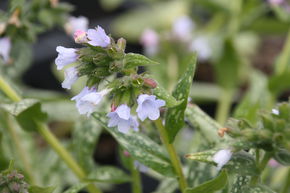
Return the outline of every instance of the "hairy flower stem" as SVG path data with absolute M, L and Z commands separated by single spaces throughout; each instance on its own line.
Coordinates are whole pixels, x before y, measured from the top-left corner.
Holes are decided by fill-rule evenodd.
M 44 123 L 36 121 L 37 129 L 39 132 L 47 142 L 54 150 L 59 156 L 75 174 L 80 180 L 81 181 L 83 181 L 86 176 L 85 172 L 84 171 L 72 157 L 69 153 L 61 144 L 58 140 L 50 131 Z M 17 102 L 21 101 L 21 97 L 17 94 L 3 78 L 4 77 L 0 76 L 0 88 L 12 101 Z M 93 184 L 86 186 L 90 193 L 101 193 L 101 190 L 100 190 Z
M 134 166 L 134 161 L 132 158 L 130 161 L 130 169 L 132 180 L 132 184 L 131 182 L 132 188 L 132 193 L 142 193 L 142 186 L 140 173 Z
M 180 190 L 184 193 L 187 186 L 187 183 L 183 173 L 181 163 L 179 158 L 173 145 L 174 144 L 169 143 L 168 135 L 167 134 L 165 128 L 162 123 L 161 119 L 156 119 L 158 120 L 154 121 L 157 128 L 160 134 L 161 139 L 167 150 L 169 154 L 171 162 L 178 177 L 179 187 L 180 185 Z
M 224 124 L 226 120 L 228 117 L 232 101 L 232 100 L 234 93 L 233 89 L 228 88 L 223 90 L 220 98 L 218 104 L 216 115 L 216 119 L 220 124 Z
M 273 154 L 268 152 L 266 152 L 263 158 L 258 166 L 260 173 L 261 174 L 265 168 L 271 158 Z M 257 176 L 252 177 L 251 181 L 251 185 L 256 185 L 258 181 L 260 176 L 259 175 Z
M 287 174 L 286 180 L 285 181 L 284 186 L 281 191 L 281 193 L 288 193 L 290 188 L 290 169 L 289 167 Z
M 21 139 L 16 131 L 10 116 L 7 113 L 5 119 L 6 120 L 7 128 L 10 135 L 14 144 L 18 155 L 23 165 L 24 170 L 28 177 L 30 183 L 32 184 L 36 184 L 36 180 L 34 174 L 33 176 L 33 172 L 31 164 L 29 159 L 27 155 L 28 155 L 27 151 L 26 150 L 21 144 L 22 144 Z

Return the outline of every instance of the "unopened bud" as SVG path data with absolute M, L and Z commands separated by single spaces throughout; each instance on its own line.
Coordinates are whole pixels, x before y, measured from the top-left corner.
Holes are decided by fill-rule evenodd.
M 130 155 L 131 154 L 127 151 L 125 151 L 123 152 L 124 156 L 129 157 Z
M 113 104 L 112 102 L 111 107 L 111 112 L 114 112 L 117 108 L 117 107 L 114 102 Z M 124 154 L 125 156 L 125 151 Z
M 227 128 L 220 128 L 218 131 L 218 135 L 221 137 L 223 137 L 225 133 L 229 131 L 231 129 Z
M 88 42 L 87 35 L 86 37 L 86 32 L 81 30 L 77 30 L 76 32 L 75 30 L 74 37 L 75 43 L 80 43 L 78 44 L 86 43 Z
M 56 8 L 59 2 L 59 0 L 50 0 L 50 3 L 51 7 L 55 8 L 55 6 Z
M 121 39 L 118 39 L 117 43 L 119 50 L 120 48 L 123 52 L 125 50 L 126 46 L 126 40 L 124 38 L 119 38 Z
M 11 17 L 9 19 L 8 23 L 14 25 L 18 27 L 20 27 L 21 24 L 20 23 L 19 17 L 20 13 L 20 9 L 18 7 L 13 13 Z
M 156 88 L 157 86 L 157 84 L 155 80 L 148 78 L 144 78 L 144 85 L 145 85 L 152 88 Z
M 6 23 L 0 23 L 0 36 L 6 29 Z

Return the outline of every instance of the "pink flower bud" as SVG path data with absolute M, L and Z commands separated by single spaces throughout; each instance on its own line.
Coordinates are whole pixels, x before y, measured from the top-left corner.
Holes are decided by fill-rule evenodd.
M 130 155 L 131 154 L 127 151 L 125 151 L 123 152 L 124 156 L 129 157 Z
M 153 79 L 148 78 L 144 78 L 144 84 L 149 87 L 154 88 L 158 87 L 157 86 L 156 80 L 155 82 Z
M 85 43 L 89 42 L 88 41 L 86 34 L 86 32 L 81 30 L 77 30 L 76 32 L 75 30 L 74 37 L 75 43 L 81 43 L 79 44 Z

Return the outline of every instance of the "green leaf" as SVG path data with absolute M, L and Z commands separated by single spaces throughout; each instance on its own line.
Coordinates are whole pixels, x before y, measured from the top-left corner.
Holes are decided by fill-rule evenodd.
M 239 74 L 239 65 L 240 63 L 239 56 L 235 48 L 232 40 L 226 40 L 225 43 L 224 47 L 223 54 L 220 59 L 215 66 L 216 75 L 218 84 L 222 87 L 225 88 L 233 88 L 237 85 L 238 81 Z
M 281 164 L 287 166 L 289 166 L 290 164 L 290 152 L 285 149 L 278 149 L 280 150 L 276 150 L 274 156 L 275 160 Z
M 235 110 L 234 115 L 236 118 L 240 118 L 248 120 L 252 124 L 256 123 L 258 116 L 258 112 L 263 109 L 269 109 L 271 106 L 271 95 L 268 90 L 268 82 L 267 77 L 262 73 L 257 71 L 253 71 L 251 72 L 250 87 L 246 94 Z
M 230 191 L 230 193 L 245 193 L 244 188 L 245 187 L 249 184 L 251 178 L 250 176 L 236 175 Z
M 168 109 L 166 115 L 165 127 L 167 131 L 170 144 L 174 141 L 175 137 L 179 130 L 183 127 L 184 123 L 184 112 L 186 108 L 189 94 L 193 78 L 195 72 L 196 64 L 196 54 L 193 54 L 188 62 L 188 66 L 186 71 L 185 72 L 185 73 L 178 82 L 175 89 L 172 95 L 178 100 L 183 102 L 179 105 L 175 107 L 171 108 Z
M 205 139 L 207 139 L 208 142 L 212 143 L 220 141 L 221 139 L 218 135 L 218 130 L 223 127 L 213 119 L 203 111 L 196 105 L 195 104 L 191 105 L 192 104 L 188 105 L 186 111 L 185 110 L 185 115 L 187 119 L 194 127 L 194 128 L 199 130 L 203 135 Z
M 255 186 L 245 187 L 242 188 L 243 192 L 244 193 L 274 193 L 276 192 L 272 190 L 268 187 L 264 185 L 259 185 Z
M 206 182 L 194 188 L 188 188 L 186 189 L 186 193 L 214 193 L 215 191 L 222 190 L 226 185 L 228 181 L 228 178 L 227 173 L 224 169 L 216 178 Z
M 16 103 L 8 104 L 2 104 L 0 107 L 16 117 L 16 119 L 21 127 L 25 130 L 28 131 L 35 131 L 36 127 L 37 127 L 35 122 L 36 120 L 41 121 L 45 121 L 47 117 L 47 115 L 41 111 L 41 106 L 39 102 L 37 100 L 33 99 L 24 99 L 21 101 Z
M 71 187 L 64 192 L 65 193 L 77 193 L 88 185 L 88 183 L 79 183 L 81 184 L 77 184 Z
M 95 146 L 102 131 L 101 127 L 94 120 L 90 119 L 87 119 L 83 120 L 77 121 L 75 128 L 72 134 L 73 138 L 73 147 L 74 151 L 76 154 L 77 159 L 81 166 L 88 171 L 89 171 L 94 167 L 93 154 Z
M 282 74 L 274 75 L 270 78 L 269 83 L 269 89 L 275 96 L 279 96 L 282 92 L 290 88 L 290 72 L 283 72 Z
M 130 176 L 120 169 L 112 166 L 100 166 L 102 167 L 98 167 L 93 171 L 89 174 L 86 180 L 90 181 L 103 182 L 118 184 L 123 183 L 130 182 L 131 180 Z
M 160 99 L 164 100 L 166 102 L 166 106 L 169 107 L 174 107 L 182 103 L 182 101 L 178 101 L 172 96 L 162 87 L 159 84 L 153 91 L 154 95 L 155 95 Z
M 169 179 L 165 179 L 161 181 L 156 191 L 152 192 L 155 193 L 174 193 L 177 188 L 178 188 L 178 184 L 176 180 L 177 179 L 167 178 Z
M 125 69 L 134 68 L 140 66 L 145 66 L 154 64 L 158 64 L 158 63 L 152 60 L 151 60 L 145 56 L 140 54 L 130 53 L 129 53 L 125 55 L 124 62 L 124 67 Z
M 104 115 L 98 113 L 94 113 L 93 116 L 118 142 L 125 150 L 129 152 L 132 157 L 137 160 L 141 163 L 166 176 L 170 176 L 171 177 L 175 175 L 173 168 L 170 161 L 165 153 L 163 148 L 148 137 L 139 132 L 131 132 L 124 134 L 120 132 L 115 128 L 111 128 L 107 126 L 107 120 Z
M 46 188 L 35 186 L 30 186 L 29 189 L 29 193 L 53 193 L 53 192 L 55 189 L 55 187 L 44 187 Z
M 198 161 L 208 163 L 215 165 L 215 163 L 212 159 L 213 155 L 218 151 L 215 150 L 210 150 L 206 151 L 194 153 L 191 153 L 184 156 L 188 159 L 190 159 L 196 161 Z

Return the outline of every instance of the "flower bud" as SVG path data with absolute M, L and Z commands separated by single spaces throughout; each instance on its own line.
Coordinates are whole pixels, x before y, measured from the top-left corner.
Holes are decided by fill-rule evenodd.
M 88 41 L 86 34 L 86 32 L 81 30 L 77 30 L 76 32 L 75 30 L 74 37 L 75 43 L 84 44 L 82 43 L 87 43 Z
M 119 49 L 123 51 L 124 53 L 126 46 L 126 40 L 124 38 L 120 38 L 119 40 L 118 38 L 117 44 Z
M 144 85 L 145 85 L 152 88 L 156 88 L 157 86 L 157 84 L 155 80 L 148 78 L 144 78 Z

